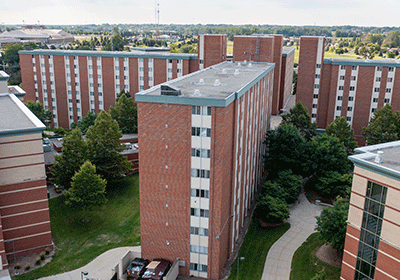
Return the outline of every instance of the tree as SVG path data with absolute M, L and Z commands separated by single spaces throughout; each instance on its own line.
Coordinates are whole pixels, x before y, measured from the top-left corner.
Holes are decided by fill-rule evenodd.
M 347 173 L 350 167 L 349 164 L 346 151 L 344 146 L 339 140 L 336 136 L 330 136 L 326 134 L 315 136 L 312 142 L 307 145 L 307 150 L 305 158 L 303 162 L 304 166 L 304 169 L 308 175 L 317 175 L 318 177 L 322 177 L 329 172 L 333 171 L 337 171 L 341 174 Z
M 316 230 L 321 233 L 321 238 L 329 244 L 335 249 L 340 251 L 344 251 L 344 246 L 346 234 L 348 212 L 349 208 L 349 202 L 341 197 L 337 197 L 333 207 L 325 207 L 322 211 L 319 217 L 317 217 L 317 225 Z
M 89 162 L 91 161 L 86 161 L 81 167 L 79 171 L 73 176 L 72 181 L 71 188 L 66 192 L 65 196 L 66 198 L 65 203 L 70 206 L 75 206 L 80 208 L 84 210 L 85 215 L 84 222 L 88 222 L 87 215 L 88 211 L 94 206 L 104 204 L 107 200 L 105 196 L 105 191 L 106 181 L 96 174 L 96 167 Z
M 19 66 L 20 59 L 19 61 L 19 56 L 18 52 L 21 50 L 24 50 L 24 47 L 19 43 L 15 43 L 7 46 L 4 52 L 4 62 L 10 65 L 14 64 L 18 64 Z
M 321 271 L 317 272 L 313 278 L 310 280 L 324 280 L 326 279 L 326 275 L 325 268 L 324 266 Z
M 96 113 L 89 111 L 87 115 L 86 115 L 80 120 L 76 123 L 72 123 L 71 126 L 72 129 L 79 128 L 83 134 L 86 134 L 87 131 L 90 126 L 94 125 L 94 123 L 97 117 Z
M 295 175 L 293 174 L 292 170 L 282 170 L 276 175 L 278 175 L 275 181 L 278 185 L 283 191 L 284 195 L 280 198 L 284 199 L 287 203 L 294 203 L 298 198 L 302 190 L 302 180 L 301 176 Z
M 88 159 L 97 167 L 97 173 L 101 175 L 102 178 L 107 180 L 107 186 L 110 186 L 119 181 L 125 173 L 129 171 L 132 165 L 126 160 L 128 159 L 119 153 L 125 148 L 119 143 L 119 140 L 122 136 L 117 122 L 111 118 L 110 114 L 102 110 L 98 115 L 93 126 L 89 127 L 86 136 L 88 148 Z
M 81 131 L 78 129 L 74 129 L 69 136 L 63 138 L 63 146 L 61 155 L 56 156 L 54 164 L 51 171 L 54 177 L 53 182 L 58 185 L 62 186 L 66 189 L 69 189 L 71 186 L 71 180 L 74 175 L 79 169 L 80 166 L 86 161 L 87 157 L 87 146 L 85 141 L 83 140 Z
M 125 97 L 131 98 L 130 92 L 126 91 L 128 92 L 125 92 L 125 89 L 123 89 L 120 91 L 121 92 L 117 94 L 116 101 L 117 102 L 122 95 L 124 94 L 127 96 Z
M 349 173 L 343 174 L 343 175 L 336 171 L 330 171 L 325 174 L 317 180 L 315 187 L 318 193 L 323 197 L 330 198 L 338 196 L 338 195 L 342 196 L 346 194 L 349 189 L 351 189 L 353 175 Z
M 312 137 L 316 135 L 316 124 L 311 122 L 311 118 L 307 111 L 307 109 L 303 106 L 301 102 L 299 101 L 294 108 L 290 109 L 290 112 L 287 114 L 282 116 L 282 124 L 291 124 L 299 129 L 300 132 L 303 137 L 308 141 L 312 139 Z
M 26 103 L 25 104 L 36 117 L 46 125 L 48 128 L 51 123 L 53 118 L 53 115 L 51 111 L 49 110 L 44 110 L 43 105 L 43 104 L 39 102 L 29 101 Z
M 354 153 L 354 149 L 357 147 L 357 143 L 354 137 L 353 138 L 354 131 L 351 127 L 347 122 L 344 117 L 340 117 L 340 118 L 335 119 L 331 124 L 326 127 L 326 131 L 327 135 L 331 135 L 335 136 L 344 144 L 347 154 L 350 155 Z
M 269 195 L 259 197 L 257 206 L 256 211 L 256 216 L 260 219 L 265 222 L 272 223 L 280 223 L 290 217 L 290 213 L 288 204 L 282 199 L 273 197 Z
M 305 140 L 300 134 L 299 130 L 291 124 L 282 123 L 274 130 L 268 131 L 265 142 L 267 150 L 264 161 L 265 168 L 268 172 L 268 176 L 274 178 L 279 171 L 287 169 L 291 169 L 296 174 L 302 174 L 302 164 L 303 152 L 305 144 Z
M 362 133 L 367 145 L 371 145 L 393 141 L 398 140 L 400 135 L 400 112 L 392 113 L 392 108 L 388 103 L 385 106 L 375 112 L 367 127 L 364 127 Z
M 122 94 L 116 103 L 115 106 L 110 108 L 110 114 L 112 118 L 118 122 L 119 127 L 124 134 L 133 133 L 137 133 L 137 108 L 136 103 L 131 99 L 133 98 L 129 98 L 124 94 Z

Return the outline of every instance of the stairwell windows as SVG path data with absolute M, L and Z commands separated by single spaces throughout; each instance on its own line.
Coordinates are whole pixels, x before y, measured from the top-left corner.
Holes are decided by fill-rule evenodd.
M 211 115 L 211 107 L 209 106 L 192 106 L 192 114 L 195 115 Z
M 190 263 L 190 270 L 198 271 L 203 272 L 207 272 L 207 265 L 195 263 Z
M 210 177 L 210 172 L 209 170 L 199 169 L 192 168 L 191 171 L 191 177 L 200 178 L 204 178 L 209 179 Z
M 209 198 L 209 192 L 208 190 L 192 189 L 191 190 L 191 196 L 194 197 Z
M 374 92 L 379 92 L 380 90 L 380 88 L 379 87 L 375 87 L 374 90 Z
M 210 158 L 210 151 L 209 149 L 193 148 L 191 150 L 191 156 L 193 157 Z
M 321 68 L 321 64 L 316 64 L 316 68 Z
M 210 137 L 211 135 L 211 130 L 212 129 L 208 128 L 192 127 L 192 136 L 193 136 Z
M 191 216 L 203 217 L 208 218 L 209 216 L 209 210 L 202 209 L 196 208 L 191 208 Z
M 190 252 L 195 253 L 203 254 L 207 255 L 208 253 L 208 247 L 195 245 L 190 245 Z
M 208 229 L 204 228 L 195 227 L 191 227 L 190 229 L 190 233 L 193 235 L 208 236 Z
M 345 76 L 343 75 L 341 75 L 340 78 L 340 80 L 345 80 Z

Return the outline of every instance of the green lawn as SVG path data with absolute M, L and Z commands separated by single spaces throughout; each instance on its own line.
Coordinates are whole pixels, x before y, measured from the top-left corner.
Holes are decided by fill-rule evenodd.
M 13 277 L 13 279 L 36 279 L 45 276 L 57 274 L 76 269 L 88 263 L 103 252 L 116 247 L 125 246 L 133 246 L 140 245 L 140 226 L 139 203 L 139 185 L 138 174 L 126 177 L 125 184 L 121 185 L 121 188 L 107 194 L 108 202 L 104 205 L 95 208 L 88 216 L 90 220 L 87 224 L 83 224 L 79 221 L 83 218 L 83 213 L 77 210 L 67 208 L 63 202 L 63 196 L 49 200 L 51 226 L 53 239 L 57 249 L 53 260 L 45 266 L 29 273 Z
M 297 249 L 292 260 L 290 279 L 295 280 L 308 280 L 314 277 L 316 273 L 320 271 L 325 267 L 326 276 L 325 280 L 335 280 L 340 279 L 340 269 L 323 262 L 317 258 L 315 254 L 318 248 L 322 246 L 325 243 L 319 237 L 319 233 L 314 233 Z
M 239 252 L 239 257 L 243 257 L 246 259 L 242 262 L 240 262 L 240 267 L 239 280 L 252 280 L 261 279 L 267 255 L 270 248 L 290 227 L 290 224 L 286 224 L 278 227 L 269 229 L 261 227 L 257 221 L 253 220 L 250 225 L 247 233 Z M 231 267 L 231 274 L 228 280 L 237 280 L 237 258 Z

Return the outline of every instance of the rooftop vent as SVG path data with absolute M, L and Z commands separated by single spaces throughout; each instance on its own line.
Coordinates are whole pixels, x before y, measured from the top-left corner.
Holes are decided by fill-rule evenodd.
M 383 153 L 384 155 L 383 151 L 378 151 L 376 156 L 375 159 L 375 163 L 383 163 Z
M 204 85 L 205 83 L 204 84 L 204 79 L 200 79 L 198 84 L 200 85 Z
M 221 81 L 220 83 L 219 79 L 216 79 L 213 85 L 215 86 L 213 87 L 216 87 L 221 86 Z
M 250 69 L 252 67 L 252 63 L 249 63 L 248 66 Z
M 247 60 L 244 60 L 244 64 L 248 63 L 247 62 Z
M 234 73 L 235 76 L 239 75 L 239 69 L 236 69 Z
M 238 64 L 239 68 L 241 65 L 240 61 Z
M 181 90 L 177 88 L 170 85 L 161 85 L 161 95 L 164 95 L 177 96 L 181 95 Z
M 193 96 L 198 97 L 200 97 L 201 96 L 200 91 L 201 90 L 195 89 Z
M 226 69 L 222 69 L 222 74 L 227 74 Z

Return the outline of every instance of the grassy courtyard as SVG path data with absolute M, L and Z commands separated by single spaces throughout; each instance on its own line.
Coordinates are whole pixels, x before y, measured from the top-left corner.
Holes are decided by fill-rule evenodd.
M 239 280 L 252 280 L 261 279 L 267 255 L 270 248 L 290 227 L 288 223 L 275 228 L 262 228 L 259 223 L 253 219 L 250 225 L 247 233 L 238 255 L 246 259 L 240 263 L 240 267 Z M 237 258 L 232 266 L 231 274 L 228 280 L 237 280 Z
M 326 274 L 326 280 L 335 280 L 340 279 L 340 269 L 336 267 L 330 265 L 318 259 L 315 254 L 318 248 L 324 244 L 324 241 L 319 238 L 320 234 L 318 233 L 314 233 L 297 249 L 293 257 L 292 262 L 291 270 L 290 279 L 295 280 L 308 280 L 313 278 L 317 272 L 320 272 L 324 267 Z
M 80 221 L 83 217 L 83 212 L 75 209 L 71 209 L 65 206 L 63 196 L 49 200 L 50 217 L 53 240 L 56 246 L 56 252 L 52 261 L 43 267 L 28 273 L 12 277 L 15 279 L 35 279 L 46 276 L 57 274 L 76 269 L 86 264 L 104 252 L 110 249 L 122 246 L 133 246 L 140 245 L 140 226 L 139 203 L 139 184 L 138 175 L 133 175 L 125 177 L 125 182 L 119 189 L 107 194 L 108 203 L 94 208 L 92 212 L 88 214 L 89 222 L 83 225 Z M 30 267 L 34 267 L 33 263 Z

